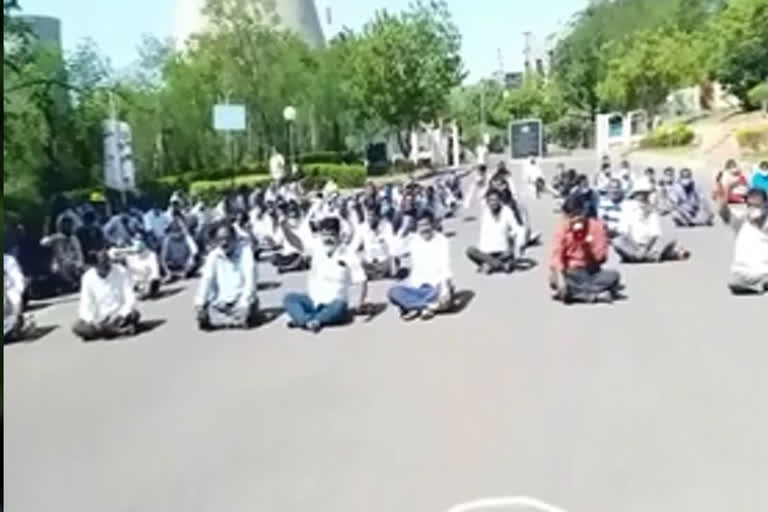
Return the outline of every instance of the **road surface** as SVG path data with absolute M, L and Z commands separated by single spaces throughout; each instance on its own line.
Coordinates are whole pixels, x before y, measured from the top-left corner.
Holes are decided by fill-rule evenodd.
M 312 335 L 286 329 L 284 317 L 254 331 L 201 334 L 196 330 L 192 305 L 193 282 L 159 302 L 141 304 L 145 319 L 165 322 L 135 339 L 89 344 L 78 342 L 69 332 L 77 304 L 65 301 L 36 311 L 39 325 L 59 327 L 39 341 L 4 346 L 5 509 L 14 512 L 68 511 L 87 512 L 392 512 L 441 512 L 458 503 L 489 496 L 530 495 L 572 512 L 707 512 L 768 510 L 768 433 L 766 298 L 731 298 L 724 287 L 734 237 L 725 227 L 678 232 L 680 239 L 694 251 L 691 262 L 621 268 L 630 299 L 613 305 L 567 307 L 550 301 L 547 288 L 548 244 L 556 218 L 549 199 L 530 203 L 536 225 L 545 232 L 545 245 L 530 253 L 541 264 L 530 272 L 506 276 L 480 276 L 463 256 L 465 247 L 477 241 L 478 223 L 450 221 L 457 289 L 476 293 L 464 312 L 425 323 L 402 324 L 392 307 L 371 321 Z M 264 306 L 278 306 L 283 293 L 304 287 L 304 275 L 277 276 L 264 266 L 262 277 L 276 288 L 261 293 Z M 373 284 L 372 300 L 383 303 L 389 283 Z M 587 172 L 595 168 L 593 161 L 576 162 Z

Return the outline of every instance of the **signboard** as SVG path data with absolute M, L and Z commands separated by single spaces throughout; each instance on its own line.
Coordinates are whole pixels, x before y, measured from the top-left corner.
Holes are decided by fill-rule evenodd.
M 213 113 L 213 117 L 214 129 L 218 131 L 246 131 L 246 110 L 244 105 L 238 105 L 220 104 L 214 106 Z
M 124 122 L 110 119 L 103 122 L 104 160 L 104 180 L 106 187 L 120 191 L 129 191 L 135 189 L 135 171 L 132 152 L 132 136 L 130 126 Z
M 543 157 L 544 150 L 543 141 L 543 127 L 540 119 L 525 119 L 511 122 L 509 126 L 509 142 L 511 158 L 516 159 L 528 158 L 529 156 Z

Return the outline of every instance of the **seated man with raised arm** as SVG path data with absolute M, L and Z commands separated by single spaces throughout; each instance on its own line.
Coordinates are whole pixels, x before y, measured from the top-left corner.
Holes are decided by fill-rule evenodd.
M 754 188 L 749 190 L 746 197 L 747 209 L 745 213 L 738 215 L 731 210 L 726 194 L 720 197 L 720 215 L 725 223 L 730 225 L 736 234 L 736 238 L 729 282 L 729 288 L 735 294 L 762 294 L 768 291 L 768 193 L 762 189 Z
M 292 244 L 311 254 L 311 262 L 306 293 L 289 293 L 285 296 L 283 304 L 289 319 L 289 327 L 300 328 L 314 332 L 318 332 L 327 326 L 344 324 L 350 317 L 350 313 L 364 309 L 364 304 L 367 294 L 367 278 L 358 255 L 350 246 L 342 244 L 340 220 L 336 217 L 325 217 L 318 224 L 318 234 L 305 246 L 304 240 L 296 234 L 286 221 L 282 225 L 286 239 Z M 349 302 L 349 291 L 352 284 L 360 285 L 360 293 L 357 303 L 351 308 Z
M 515 267 L 515 262 L 522 253 L 526 245 L 527 229 L 517 221 L 511 208 L 502 204 L 499 191 L 495 189 L 489 189 L 486 195 L 486 204 L 481 218 L 479 246 L 467 248 L 467 257 L 478 267 L 478 271 L 488 274 L 495 272 L 512 272 Z

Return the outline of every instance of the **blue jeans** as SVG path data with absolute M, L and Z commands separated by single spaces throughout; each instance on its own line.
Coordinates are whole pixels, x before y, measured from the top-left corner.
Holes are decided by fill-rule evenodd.
M 439 297 L 439 289 L 429 285 L 423 285 L 418 288 L 410 287 L 402 285 L 396 285 L 389 290 L 389 298 L 392 303 L 400 308 L 402 312 L 407 312 L 415 310 L 423 310 L 428 306 L 435 303 Z
M 283 304 L 284 308 L 293 323 L 300 327 L 305 327 L 307 323 L 313 320 L 317 321 L 322 326 L 335 325 L 344 324 L 348 317 L 348 306 L 346 302 L 342 300 L 335 300 L 328 304 L 315 304 L 308 295 L 297 293 L 289 293 L 284 297 Z

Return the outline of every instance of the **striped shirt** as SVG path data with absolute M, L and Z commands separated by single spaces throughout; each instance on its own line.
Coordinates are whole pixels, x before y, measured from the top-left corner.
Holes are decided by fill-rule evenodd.
M 600 219 L 604 224 L 609 233 L 616 233 L 621 219 L 622 207 L 622 202 L 617 203 L 606 197 L 601 197 L 600 200 L 598 210 L 598 215 Z

